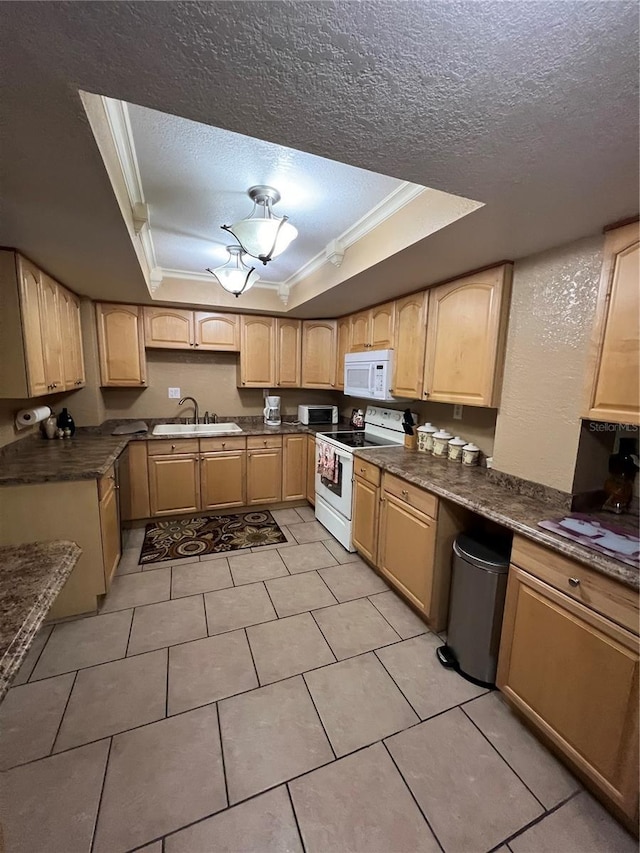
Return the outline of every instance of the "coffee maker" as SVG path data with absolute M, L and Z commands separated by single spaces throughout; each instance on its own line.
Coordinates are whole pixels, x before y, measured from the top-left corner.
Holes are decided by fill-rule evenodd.
M 265 399 L 266 404 L 263 412 L 265 425 L 270 426 L 280 426 L 281 422 L 280 405 L 282 399 L 278 396 L 267 396 Z

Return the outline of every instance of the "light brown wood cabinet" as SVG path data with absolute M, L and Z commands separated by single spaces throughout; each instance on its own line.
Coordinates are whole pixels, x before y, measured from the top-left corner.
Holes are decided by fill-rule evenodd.
M 197 348 L 201 350 L 220 351 L 239 351 L 239 319 L 237 315 L 212 312 L 196 312 L 184 309 L 152 307 L 144 307 L 145 347 L 150 348 L 173 349 L 186 349 Z
M 257 449 L 247 449 L 247 505 L 281 502 L 282 496 L 282 446 Z
M 194 452 L 171 455 L 153 455 L 148 458 L 150 505 L 151 516 L 169 515 L 187 511 L 197 512 L 200 508 L 200 497 L 199 458 L 196 439 Z
M 201 509 L 208 509 L 246 506 L 246 453 L 244 449 L 234 450 L 203 453 L 201 457 Z
M 398 300 L 394 304 L 394 337 L 393 341 L 394 361 L 392 384 L 392 392 L 395 396 L 419 400 L 423 394 L 423 386 L 427 309 L 427 293 L 423 291 Z
M 370 320 L 369 311 L 366 310 L 350 316 L 350 352 L 358 352 L 363 351 L 368 348 L 370 340 L 369 324 Z
M 105 581 L 105 590 L 108 591 L 121 557 L 121 545 L 120 518 L 118 508 L 118 486 L 115 481 L 115 475 L 113 469 L 98 482 L 100 527 Z
M 637 831 L 638 797 L 638 689 L 639 661 L 637 636 L 512 562 L 514 558 L 537 571 L 537 565 L 563 565 L 571 562 L 536 545 L 536 551 L 545 552 L 530 562 L 517 555 L 519 541 L 516 536 L 509 576 L 499 658 L 497 684 L 508 699 L 575 769 L 585 781 L 622 818 Z M 579 581 L 581 568 L 574 563 L 576 576 Z M 637 601 L 633 620 L 637 628 Z
M 96 303 L 96 312 L 101 382 L 102 387 L 146 387 L 146 365 L 144 347 L 143 309 L 139 306 L 108 303 Z
M 350 352 L 358 352 L 370 349 L 388 349 L 393 346 L 394 336 L 394 302 L 388 302 L 358 313 L 351 316 L 350 341 Z
M 336 389 L 336 336 L 337 324 L 335 320 L 304 320 L 303 324 L 302 347 L 302 387 L 309 388 Z
M 377 484 L 374 477 L 367 479 L 367 470 L 360 464 L 361 460 L 354 460 L 354 467 L 356 471 L 362 469 L 362 475 L 356 474 L 353 480 L 353 504 L 352 537 L 353 543 L 357 550 L 367 558 L 373 565 L 377 564 L 378 550 L 378 530 L 380 499 L 379 472 L 377 468 Z
M 85 380 L 78 299 L 32 263 L 13 251 L 0 250 L 0 397 L 19 399 L 32 398 L 82 387 Z
M 604 255 L 592 342 L 587 385 L 587 399 L 585 417 L 595 420 L 602 420 L 639 425 L 640 421 L 640 246 L 638 222 L 608 232 L 605 238 Z
M 336 389 L 344 390 L 344 368 L 345 356 L 350 350 L 351 320 L 349 316 L 337 320 L 336 343 Z
M 498 407 L 500 393 L 510 294 L 512 268 L 509 263 L 431 289 L 428 293 L 428 312 L 423 397 L 429 401 L 488 407 Z
M 307 434 L 307 467 L 306 490 L 306 499 L 313 505 L 315 505 L 315 486 L 316 464 L 316 448 L 314 435 Z
M 282 484 L 282 500 L 285 501 L 305 499 L 307 488 L 307 435 L 303 434 L 283 435 Z
M 276 329 L 275 318 L 271 317 L 243 315 L 240 319 L 241 342 L 239 366 L 239 386 L 245 388 L 255 387 L 266 388 L 274 387 L 276 383 Z
M 302 321 L 283 318 L 276 318 L 276 387 L 300 387 L 301 381 L 301 355 Z

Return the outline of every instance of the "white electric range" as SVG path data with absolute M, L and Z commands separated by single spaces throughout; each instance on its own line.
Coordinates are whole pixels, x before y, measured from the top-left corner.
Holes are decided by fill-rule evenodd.
M 315 516 L 349 552 L 353 552 L 352 535 L 353 455 L 354 449 L 368 450 L 386 446 L 402 445 L 404 441 L 403 412 L 374 406 L 368 406 L 365 414 L 365 429 L 322 433 L 316 434 Z M 321 441 L 330 446 L 335 452 L 337 470 L 332 481 L 318 473 L 319 449 Z M 417 422 L 417 416 L 412 414 L 414 426 Z

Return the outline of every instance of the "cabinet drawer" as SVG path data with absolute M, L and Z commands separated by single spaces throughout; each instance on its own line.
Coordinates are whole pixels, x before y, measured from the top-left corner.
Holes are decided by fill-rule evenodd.
M 438 500 L 436 496 L 409 483 L 393 475 L 385 473 L 383 480 L 383 489 L 418 510 L 434 518 L 437 518 L 437 512 Z
M 354 457 L 353 465 L 354 469 L 354 475 L 366 481 L 374 486 L 380 486 L 381 472 L 378 467 L 362 459 L 363 458 Z
M 199 453 L 199 440 L 195 438 L 193 439 L 166 439 L 148 441 L 148 455 L 153 456 L 192 453 Z
M 106 474 L 101 477 L 98 481 L 98 490 L 99 500 L 101 501 L 115 485 L 115 470 L 113 464 L 109 469 Z
M 220 437 L 218 438 L 210 438 L 200 439 L 200 453 L 220 451 L 227 451 L 244 450 L 246 447 L 246 437 Z
M 638 635 L 638 596 L 637 592 L 607 576 L 522 537 L 514 536 L 511 562 L 554 587 L 575 600 L 600 613 Z
M 247 436 L 247 449 L 251 450 L 269 448 L 278 448 L 282 447 L 282 435 L 264 435 L 260 436 Z

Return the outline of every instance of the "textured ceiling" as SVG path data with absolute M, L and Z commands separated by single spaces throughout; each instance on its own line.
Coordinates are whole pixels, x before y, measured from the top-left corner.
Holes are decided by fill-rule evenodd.
M 597 231 L 602 225 L 637 212 L 638 162 L 638 19 L 636 2 L 376 2 L 273 2 L 0 3 L 0 94 L 6 125 L 2 148 L 0 243 L 19 247 L 68 284 L 89 295 L 133 301 L 147 299 L 147 292 L 77 92 L 80 88 L 252 136 L 384 174 L 483 201 L 486 206 L 406 251 L 386 279 L 385 296 L 506 257 L 517 257 Z M 348 286 L 350 302 L 369 302 L 373 289 L 365 275 Z M 331 304 L 319 300 L 313 310 L 328 311 Z
M 396 179 L 235 133 L 130 104 L 128 109 L 144 195 L 150 209 L 151 234 L 159 267 L 199 273 L 228 261 L 225 246 L 233 242 L 231 236 L 220 229 L 220 225 L 233 223 L 249 215 L 253 206 L 245 191 L 251 186 L 262 183 L 275 187 L 283 197 L 273 210 L 279 216 L 286 214 L 299 233 L 287 251 L 266 266 L 257 264 L 262 282 L 283 282 L 403 183 Z

